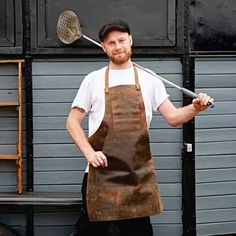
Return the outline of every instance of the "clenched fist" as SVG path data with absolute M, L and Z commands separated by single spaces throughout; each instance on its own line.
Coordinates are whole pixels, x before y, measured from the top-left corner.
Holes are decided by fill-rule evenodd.
M 207 95 L 208 94 L 203 93 L 199 93 L 197 98 L 193 99 L 192 104 L 193 102 L 194 107 L 199 111 L 203 111 L 207 109 L 209 105 L 209 102 L 214 102 L 214 99 Z

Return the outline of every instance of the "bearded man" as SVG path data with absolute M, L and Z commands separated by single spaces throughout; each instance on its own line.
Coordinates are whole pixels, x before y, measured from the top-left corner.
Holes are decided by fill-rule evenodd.
M 83 199 L 88 219 L 88 227 L 85 235 L 111 235 L 111 225 L 116 226 L 120 236 L 152 236 L 153 232 L 150 220 L 151 215 L 160 214 L 163 209 L 158 185 L 156 179 L 154 166 L 150 148 L 148 130 L 152 117 L 152 112 L 159 112 L 165 119 L 168 124 L 175 127 L 189 121 L 200 112 L 208 108 L 208 103 L 211 98 L 206 94 L 199 94 L 197 99 L 193 99 L 192 104 L 177 109 L 170 100 L 162 81 L 146 72 L 136 67 L 131 60 L 133 41 L 128 24 L 121 20 L 115 20 L 102 26 L 99 32 L 102 47 L 109 59 L 109 64 L 105 67 L 92 72 L 85 77 L 72 104 L 72 108 L 67 120 L 67 129 L 77 147 L 81 150 L 88 162 L 83 181 L 82 190 Z M 89 114 L 89 133 L 87 139 L 81 126 L 85 114 Z

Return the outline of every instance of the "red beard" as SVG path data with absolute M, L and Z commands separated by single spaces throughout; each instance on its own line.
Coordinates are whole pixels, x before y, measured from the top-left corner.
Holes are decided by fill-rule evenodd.
M 127 62 L 130 58 L 132 54 L 131 48 L 130 50 L 125 50 L 124 52 L 111 55 L 108 55 L 108 57 L 114 64 L 121 65 Z

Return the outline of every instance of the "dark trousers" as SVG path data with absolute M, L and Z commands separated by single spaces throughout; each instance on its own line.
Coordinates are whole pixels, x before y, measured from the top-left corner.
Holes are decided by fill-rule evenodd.
M 124 220 L 110 221 L 105 221 L 89 222 L 89 219 L 88 222 L 88 236 L 102 235 L 103 236 L 153 236 L 153 231 L 152 226 L 150 221 L 150 217 L 140 217 L 142 218 L 137 218 Z M 83 179 L 82 187 L 82 191 L 83 201 L 86 211 L 86 217 L 88 217 L 87 212 L 86 199 L 87 179 L 88 175 L 86 172 Z

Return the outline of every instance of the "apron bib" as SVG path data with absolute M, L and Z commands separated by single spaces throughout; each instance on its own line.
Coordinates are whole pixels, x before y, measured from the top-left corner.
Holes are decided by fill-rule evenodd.
M 95 151 L 102 151 L 107 158 L 108 162 L 108 167 L 100 167 L 94 168 L 91 164 L 89 168 L 87 192 L 87 203 L 88 213 L 90 221 L 105 221 L 126 219 L 149 216 L 161 213 L 163 209 L 161 201 L 159 189 L 156 180 L 155 171 L 150 149 L 144 104 L 138 80 L 137 70 L 134 66 L 135 80 L 135 85 L 121 85 L 109 88 L 109 66 L 105 75 L 105 114 L 102 122 L 98 130 L 88 139 Z

